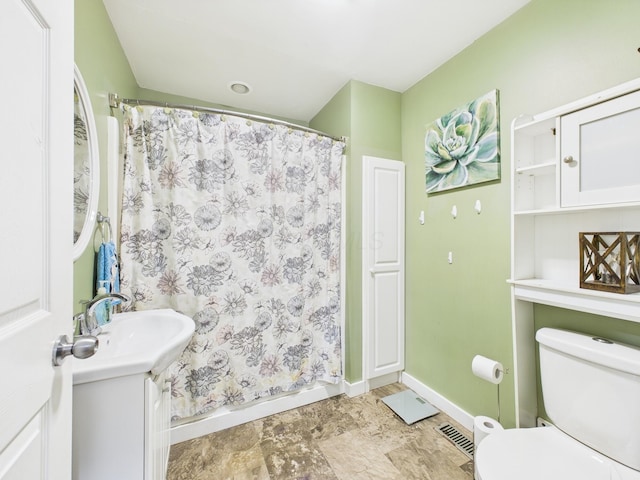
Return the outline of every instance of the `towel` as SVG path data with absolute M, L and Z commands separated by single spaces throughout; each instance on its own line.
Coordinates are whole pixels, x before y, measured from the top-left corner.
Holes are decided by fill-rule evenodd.
M 96 293 L 101 287 L 105 288 L 106 293 L 120 293 L 119 268 L 119 264 L 115 244 L 112 242 L 105 242 L 100 245 L 97 255 L 96 262 Z M 110 315 L 112 306 L 120 303 L 120 300 L 111 300 L 105 302 L 97 308 L 95 312 L 98 325 L 100 326 L 104 325 L 110 321 Z
M 98 253 L 97 266 L 96 291 L 102 286 L 106 288 L 107 293 L 120 293 L 119 270 L 119 264 L 115 244 L 112 242 L 105 242 L 100 245 Z

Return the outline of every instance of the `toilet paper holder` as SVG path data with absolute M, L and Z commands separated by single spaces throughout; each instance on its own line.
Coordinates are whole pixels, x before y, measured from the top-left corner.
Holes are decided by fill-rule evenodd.
M 501 420 L 500 389 L 500 384 L 502 381 L 505 374 L 509 373 L 500 362 L 480 355 L 475 355 L 472 361 L 472 371 L 474 375 L 493 384 L 495 384 L 497 389 L 497 419 L 499 423 Z
M 501 363 L 495 360 L 477 354 L 472 361 L 472 372 L 478 377 L 494 384 L 498 384 L 502 381 L 504 373 L 504 369 Z

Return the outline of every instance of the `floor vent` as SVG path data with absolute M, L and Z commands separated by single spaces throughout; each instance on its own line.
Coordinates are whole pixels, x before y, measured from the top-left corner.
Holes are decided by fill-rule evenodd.
M 464 454 L 471 459 L 473 459 L 474 446 L 472 441 L 455 427 L 448 423 L 444 423 L 435 428 L 450 441 Z

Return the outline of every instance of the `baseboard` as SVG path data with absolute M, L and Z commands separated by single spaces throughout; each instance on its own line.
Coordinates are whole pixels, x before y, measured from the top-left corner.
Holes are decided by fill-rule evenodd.
M 345 389 L 344 393 L 350 397 L 353 397 L 367 393 L 371 390 L 385 386 L 393 383 L 400 382 L 401 372 L 394 372 L 382 376 L 367 380 L 362 380 L 352 384 L 345 381 Z
M 368 391 L 367 381 L 359 381 L 354 383 L 350 383 L 344 380 L 344 392 L 347 396 L 352 397 L 358 396 L 363 394 Z
M 474 417 L 443 396 L 407 373 L 403 372 L 401 378 L 401 382 L 410 388 L 416 393 L 428 401 L 433 405 L 448 415 L 470 431 L 473 431 L 473 427 Z
M 335 385 L 325 384 L 315 386 L 309 389 L 262 401 L 246 406 L 242 406 L 231 409 L 227 408 L 219 408 L 209 415 L 180 424 L 172 425 L 170 434 L 172 445 L 262 418 L 332 397 L 345 392 L 345 381 Z
M 367 391 L 386 386 L 391 384 L 396 383 L 401 381 L 401 376 L 402 372 L 397 371 L 367 380 Z
M 212 414 L 201 418 L 172 426 L 171 431 L 171 444 L 175 444 L 212 433 L 255 420 L 332 397 L 344 393 L 351 397 L 363 394 L 373 388 L 377 388 L 377 383 L 387 384 L 397 380 L 386 376 L 377 380 L 363 381 L 352 383 L 344 381 L 335 385 L 318 385 L 309 389 L 264 401 L 247 406 L 231 409 L 223 408 L 215 410 Z M 473 417 L 468 413 L 435 391 L 425 385 L 407 373 L 402 373 L 400 381 L 408 387 L 469 430 L 473 430 Z

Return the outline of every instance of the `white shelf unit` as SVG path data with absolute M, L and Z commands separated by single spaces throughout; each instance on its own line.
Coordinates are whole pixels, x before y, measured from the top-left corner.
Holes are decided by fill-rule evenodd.
M 558 162 L 556 156 L 558 151 L 556 134 L 558 121 L 556 117 L 544 118 L 540 119 L 528 119 L 525 123 L 518 125 L 518 118 L 514 122 L 513 127 L 512 156 L 514 167 L 513 184 L 518 193 L 514 198 L 514 212 L 543 210 L 557 207 L 559 199 L 558 192 Z
M 580 254 L 578 233 L 589 231 L 640 231 L 640 200 L 622 204 L 591 205 L 566 208 L 561 208 L 560 147 L 561 138 L 560 119 L 564 115 L 640 89 L 639 79 L 539 115 L 518 117 L 512 122 L 511 135 L 512 161 L 511 190 L 511 269 L 512 317 L 516 411 L 516 425 L 522 427 L 536 426 L 537 408 L 534 315 L 534 304 L 542 304 L 617 318 L 640 323 L 640 294 L 617 294 L 579 288 Z

